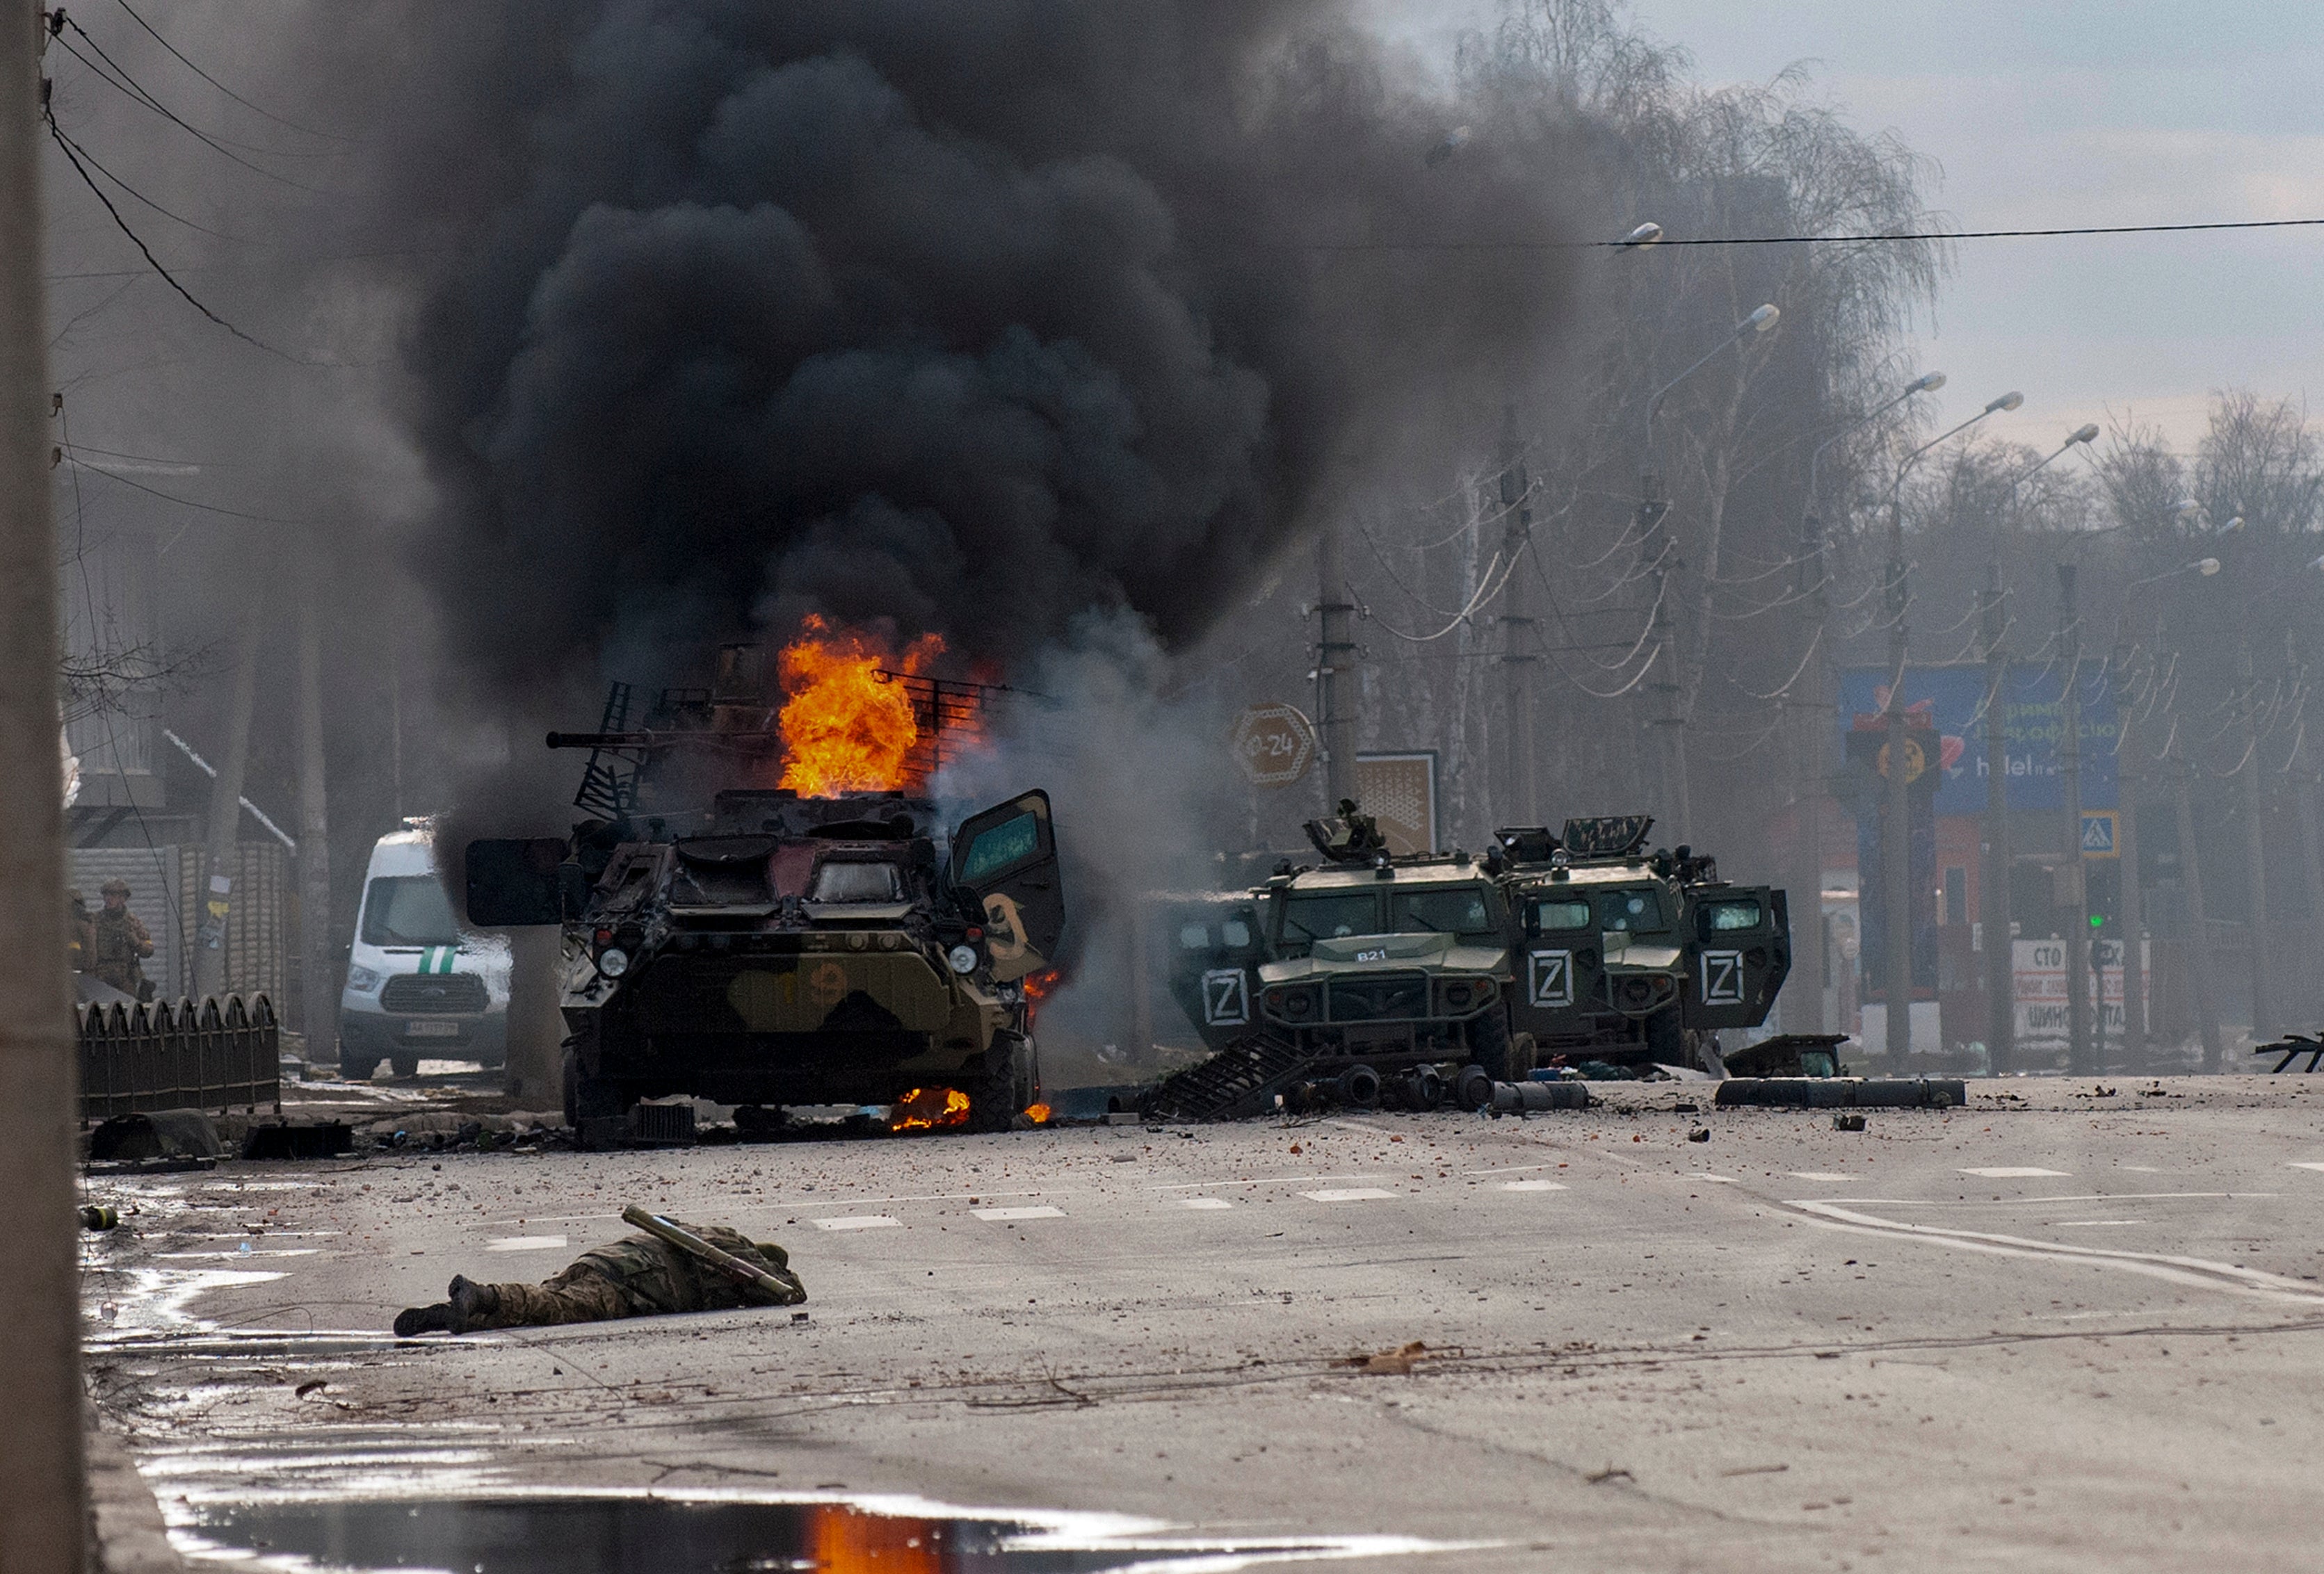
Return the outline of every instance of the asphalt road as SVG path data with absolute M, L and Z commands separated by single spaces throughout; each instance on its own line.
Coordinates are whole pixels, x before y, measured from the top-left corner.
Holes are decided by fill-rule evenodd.
M 172 1512 L 250 1495 L 588 1486 L 910 1494 L 962 1505 L 1124 1512 L 1222 1534 L 1401 1534 L 1440 1545 L 1380 1560 L 1448 1569 L 2314 1569 L 2324 1540 L 2324 1076 L 2128 1083 L 1987 1082 L 1958 1111 L 1871 1113 L 1867 1132 L 1838 1133 L 1824 1114 L 1672 1109 L 1700 1086 L 1627 1089 L 1639 1107 L 1497 1121 L 1457 1114 L 728 1147 L 671 1153 L 401 1155 L 98 1183 L 91 1194 L 136 1209 L 131 1231 L 88 1238 L 92 1384 Z M 811 1291 L 806 1312 L 740 1312 L 398 1343 L 383 1332 L 397 1307 L 440 1298 L 448 1275 L 537 1280 L 611 1235 L 630 1201 L 783 1239 Z

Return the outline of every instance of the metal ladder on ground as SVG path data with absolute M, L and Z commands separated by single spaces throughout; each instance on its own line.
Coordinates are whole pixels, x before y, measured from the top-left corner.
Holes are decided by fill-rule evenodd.
M 1273 1112 L 1276 1095 L 1296 1083 L 1313 1063 L 1312 1057 L 1280 1041 L 1264 1036 L 1244 1041 L 1163 1081 L 1146 1103 L 1147 1112 L 1161 1118 L 1200 1121 L 1240 1118 Z

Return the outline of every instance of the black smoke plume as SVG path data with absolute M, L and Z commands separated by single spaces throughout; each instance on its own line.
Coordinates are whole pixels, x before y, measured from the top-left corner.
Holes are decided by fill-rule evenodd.
M 382 209 L 424 267 L 405 405 L 440 494 L 417 557 L 441 604 L 451 655 L 472 681 L 511 700 L 610 674 L 699 682 L 655 661 L 811 610 L 944 635 L 959 652 L 1004 665 L 1039 649 L 1088 609 L 1128 609 L 1171 646 L 1194 636 L 1250 576 L 1365 480 L 1424 453 L 1440 474 L 1496 428 L 1501 401 L 1546 375 L 1566 265 L 1542 249 L 1425 249 L 1434 243 L 1561 238 L 1560 131 L 1446 103 L 1327 0 L 532 0 L 474 8 L 420 1 L 384 12 L 411 59 L 374 173 Z

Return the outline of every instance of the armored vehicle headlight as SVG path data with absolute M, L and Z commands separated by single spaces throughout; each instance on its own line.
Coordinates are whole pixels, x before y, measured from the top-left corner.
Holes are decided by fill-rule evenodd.
M 383 981 L 381 972 L 367 967 L 356 965 L 349 968 L 346 979 L 346 989 L 357 994 L 368 994 L 378 989 Z
M 629 953 L 617 947 L 609 947 L 597 954 L 596 966 L 601 975 L 609 979 L 619 979 L 626 972 L 630 962 Z
M 953 947 L 947 954 L 947 963 L 955 973 L 965 975 L 974 971 L 978 962 L 978 953 L 974 948 L 963 943 Z

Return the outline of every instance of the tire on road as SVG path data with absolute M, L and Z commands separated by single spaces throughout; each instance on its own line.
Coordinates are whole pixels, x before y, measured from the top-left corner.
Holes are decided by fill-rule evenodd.
M 1016 1116 L 1031 1103 L 1038 1085 L 1033 1046 L 1028 1036 L 1004 1030 L 995 1033 L 986 1054 L 986 1066 L 968 1090 L 970 1103 L 967 1129 L 980 1134 L 1011 1130 Z

